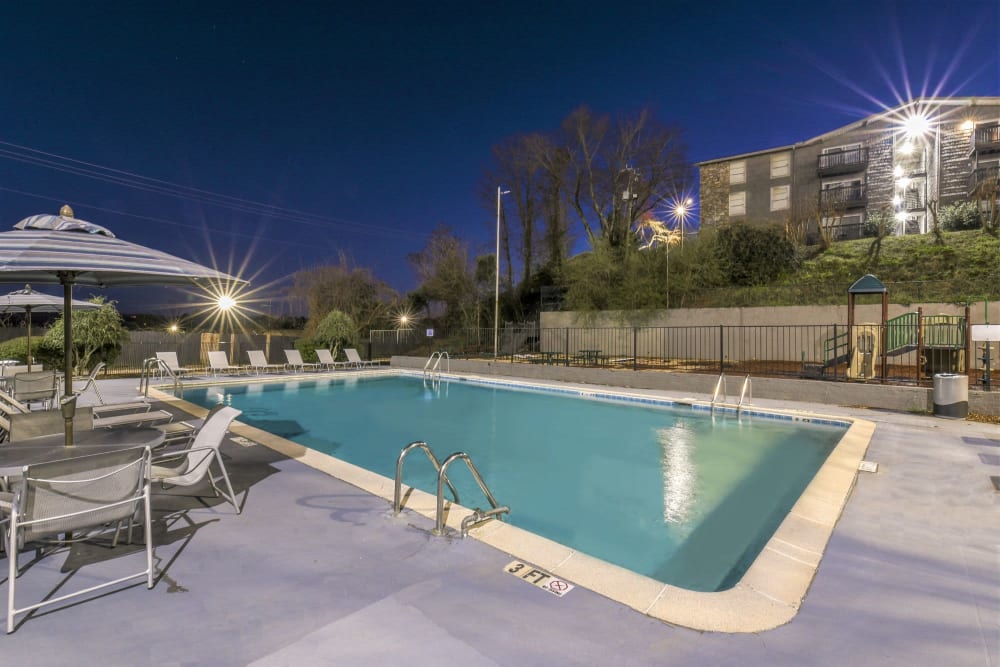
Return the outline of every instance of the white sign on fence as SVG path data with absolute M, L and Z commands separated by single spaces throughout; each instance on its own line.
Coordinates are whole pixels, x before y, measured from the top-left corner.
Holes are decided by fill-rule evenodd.
M 972 325 L 971 330 L 971 338 L 976 341 L 992 342 L 996 342 L 1000 341 L 1000 324 L 983 324 L 979 325 Z

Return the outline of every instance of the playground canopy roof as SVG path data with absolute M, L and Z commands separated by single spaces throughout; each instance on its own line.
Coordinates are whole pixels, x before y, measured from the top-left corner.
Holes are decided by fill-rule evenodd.
M 866 274 L 853 283 L 848 290 L 848 294 L 883 294 L 888 291 L 884 284 L 872 274 Z

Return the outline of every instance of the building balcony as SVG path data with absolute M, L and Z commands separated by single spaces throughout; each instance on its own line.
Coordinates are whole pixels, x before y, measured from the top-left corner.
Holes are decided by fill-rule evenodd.
M 972 151 L 982 154 L 987 153 L 1000 152 L 1000 126 L 996 125 L 982 127 L 977 127 L 972 134 L 971 139 L 971 147 Z
M 969 178 L 968 193 L 971 197 L 984 183 L 996 183 L 1000 178 L 1000 165 L 993 165 L 982 167 L 976 169 L 971 173 Z
M 819 198 L 819 205 L 822 210 L 827 210 L 831 208 L 839 208 L 843 209 L 866 206 L 867 200 L 867 193 L 865 185 L 848 185 L 821 190 Z
M 817 173 L 819 177 L 859 172 L 866 170 L 868 163 L 868 148 L 856 147 L 843 150 L 824 153 L 818 156 Z

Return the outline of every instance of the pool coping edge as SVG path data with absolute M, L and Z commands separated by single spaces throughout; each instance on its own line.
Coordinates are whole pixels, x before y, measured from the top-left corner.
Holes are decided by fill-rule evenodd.
M 727 591 L 697 592 L 669 585 L 581 552 L 512 525 L 491 520 L 470 529 L 470 537 L 663 622 L 702 631 L 733 633 L 755 633 L 775 628 L 793 620 L 806 596 L 832 534 L 856 481 L 859 467 L 876 428 L 874 422 L 850 417 L 824 415 L 803 411 L 754 408 L 751 414 L 849 425 L 847 430 L 740 581 Z M 394 480 L 238 421 L 230 431 L 393 503 Z M 594 391 L 572 389 L 556 384 L 502 381 L 473 374 L 448 374 L 448 378 L 476 380 L 490 384 L 546 388 L 596 398 L 621 398 L 705 410 L 711 403 L 696 399 L 661 399 L 592 384 Z M 436 497 L 418 489 L 410 489 L 404 496 L 403 508 L 435 521 Z M 218 378 L 186 386 L 317 379 L 324 374 L 314 373 L 306 375 L 282 375 L 271 378 L 235 378 L 220 383 Z M 208 410 L 150 386 L 152 396 L 200 418 Z M 459 532 L 462 520 L 473 513 L 471 509 L 446 502 L 446 527 Z M 416 375 L 411 371 L 384 369 L 377 374 Z M 344 371 L 334 377 L 346 377 Z M 359 371 L 368 376 L 373 371 Z

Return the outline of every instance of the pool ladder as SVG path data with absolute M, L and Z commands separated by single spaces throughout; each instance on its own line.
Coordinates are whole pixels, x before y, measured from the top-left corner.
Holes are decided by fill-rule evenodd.
M 499 506 L 467 452 L 456 452 L 450 455 L 441 463 L 425 441 L 414 441 L 402 449 L 397 460 L 394 487 L 393 514 L 398 515 L 402 507 L 401 487 L 403 462 L 413 449 L 422 449 L 437 472 L 436 519 L 433 533 L 436 537 L 445 535 L 444 518 L 444 486 L 447 485 L 453 496 L 455 504 L 459 502 L 458 492 L 447 477 L 447 469 L 455 460 L 464 460 L 470 472 L 491 505 L 491 509 L 484 511 L 476 507 L 472 514 L 464 518 L 461 523 L 461 536 L 465 538 L 470 527 L 489 518 L 495 518 L 502 520 L 501 514 L 509 514 L 510 508 L 506 506 Z
M 715 387 L 711 402 L 711 407 L 713 414 L 717 405 L 726 405 L 727 394 L 725 373 L 721 373 Z M 735 407 L 738 416 L 744 407 L 744 400 L 748 406 L 752 401 L 752 383 L 750 375 L 747 373 L 742 385 L 738 402 Z M 718 401 L 721 393 L 722 400 Z
M 148 398 L 148 392 L 151 378 L 154 373 L 158 374 L 162 373 L 172 378 L 174 385 L 173 390 L 175 396 L 180 397 L 183 395 L 183 386 L 177 374 L 161 359 L 157 357 L 152 357 L 144 360 L 140 381 L 139 393 Z
M 440 379 L 440 366 L 442 359 L 446 359 L 446 370 L 450 373 L 450 358 L 447 351 L 435 351 L 430 356 L 425 364 L 423 371 L 423 375 L 425 379 L 430 378 L 431 380 Z

